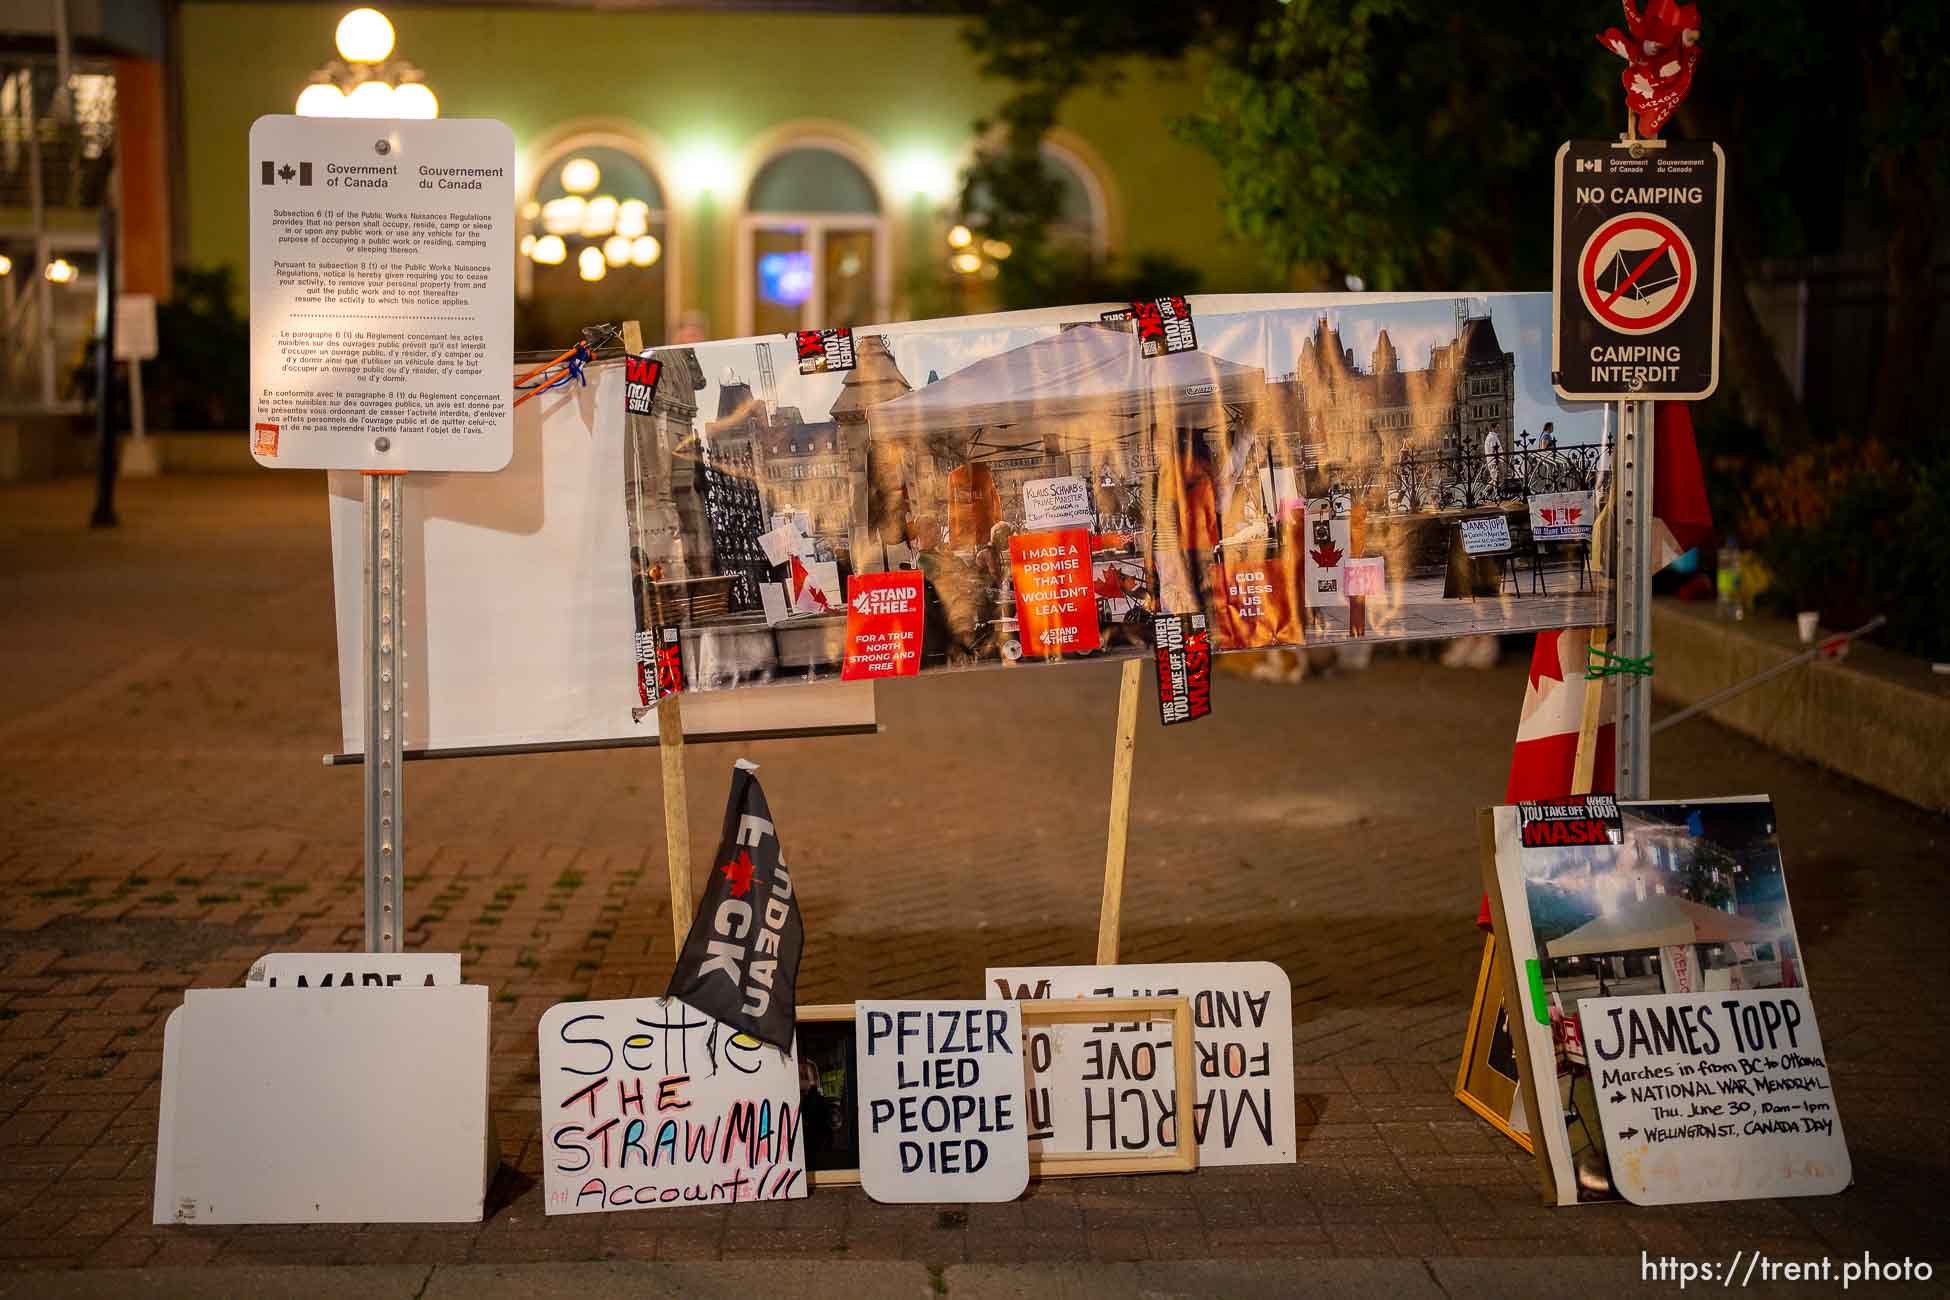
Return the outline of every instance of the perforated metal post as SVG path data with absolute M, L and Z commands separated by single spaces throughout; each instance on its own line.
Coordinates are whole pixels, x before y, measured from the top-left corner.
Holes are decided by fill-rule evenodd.
M 372 952 L 400 952 L 403 903 L 403 819 L 401 777 L 403 764 L 402 651 L 403 572 L 400 532 L 402 474 L 374 473 L 363 476 L 366 533 L 364 788 L 365 812 L 365 910 L 366 950 Z
M 1653 522 L 1653 404 L 1645 401 L 1619 402 L 1619 434 L 1615 465 L 1618 507 L 1616 592 L 1618 637 L 1614 653 L 1626 659 L 1643 659 L 1652 653 L 1650 619 L 1651 545 Z M 1651 677 L 1628 672 L 1617 678 L 1617 789 L 1623 799 L 1649 798 Z

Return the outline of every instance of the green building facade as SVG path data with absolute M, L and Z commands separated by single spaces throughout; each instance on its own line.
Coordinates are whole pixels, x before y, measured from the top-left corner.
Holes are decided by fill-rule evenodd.
M 522 249 L 517 263 L 518 343 L 567 346 L 580 323 L 636 317 L 650 342 L 857 323 L 990 307 L 1009 249 L 956 226 L 959 175 L 977 145 L 976 126 L 1009 89 L 980 76 L 957 19 L 891 13 L 440 6 L 383 7 L 397 34 L 393 56 L 417 67 L 444 117 L 495 117 L 517 136 Z M 1222 229 L 1216 167 L 1194 147 L 1173 138 L 1167 123 L 1196 104 L 1197 77 L 1171 65 L 1137 63 L 1117 90 L 1074 94 L 1044 155 L 1064 185 L 1063 235 L 1120 264 L 1161 253 L 1194 267 L 1204 289 L 1263 287 L 1251 250 Z M 347 5 L 188 3 L 177 9 L 174 257 L 193 265 L 232 264 L 241 287 L 248 255 L 248 129 L 258 115 L 291 111 L 298 95 L 335 58 L 334 31 Z

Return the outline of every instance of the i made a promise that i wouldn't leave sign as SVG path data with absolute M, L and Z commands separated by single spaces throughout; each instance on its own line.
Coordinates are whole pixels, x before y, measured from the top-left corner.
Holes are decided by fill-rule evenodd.
M 992 1202 L 1016 1199 L 1028 1185 L 1029 1165 L 1020 1007 L 975 1001 L 862 1001 L 856 1004 L 855 1035 L 859 1070 L 860 1180 L 870 1196 L 882 1202 Z
M 1582 1019 L 1610 1168 L 1619 1193 L 1637 1205 L 1832 1194 L 1851 1182 L 1851 1165 L 1811 1000 L 1805 988 L 1610 997 L 1587 1003 Z

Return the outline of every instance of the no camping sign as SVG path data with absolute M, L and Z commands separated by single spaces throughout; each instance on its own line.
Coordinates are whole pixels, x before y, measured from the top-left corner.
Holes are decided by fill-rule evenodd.
M 1720 273 L 1724 157 L 1713 143 L 1572 141 L 1559 148 L 1556 164 L 1552 363 L 1554 389 L 1572 400 L 1700 399 L 1712 394 L 1718 380 Z

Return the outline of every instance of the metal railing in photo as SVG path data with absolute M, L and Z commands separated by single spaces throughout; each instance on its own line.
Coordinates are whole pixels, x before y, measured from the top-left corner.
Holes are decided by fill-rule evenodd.
M 1496 502 L 1527 500 L 1532 494 L 1594 490 L 1598 478 L 1602 449 L 1595 444 L 1552 448 L 1525 448 L 1494 454 L 1479 452 L 1452 452 L 1400 457 L 1386 475 L 1388 502 L 1391 509 L 1405 513 L 1451 509 L 1472 509 Z

